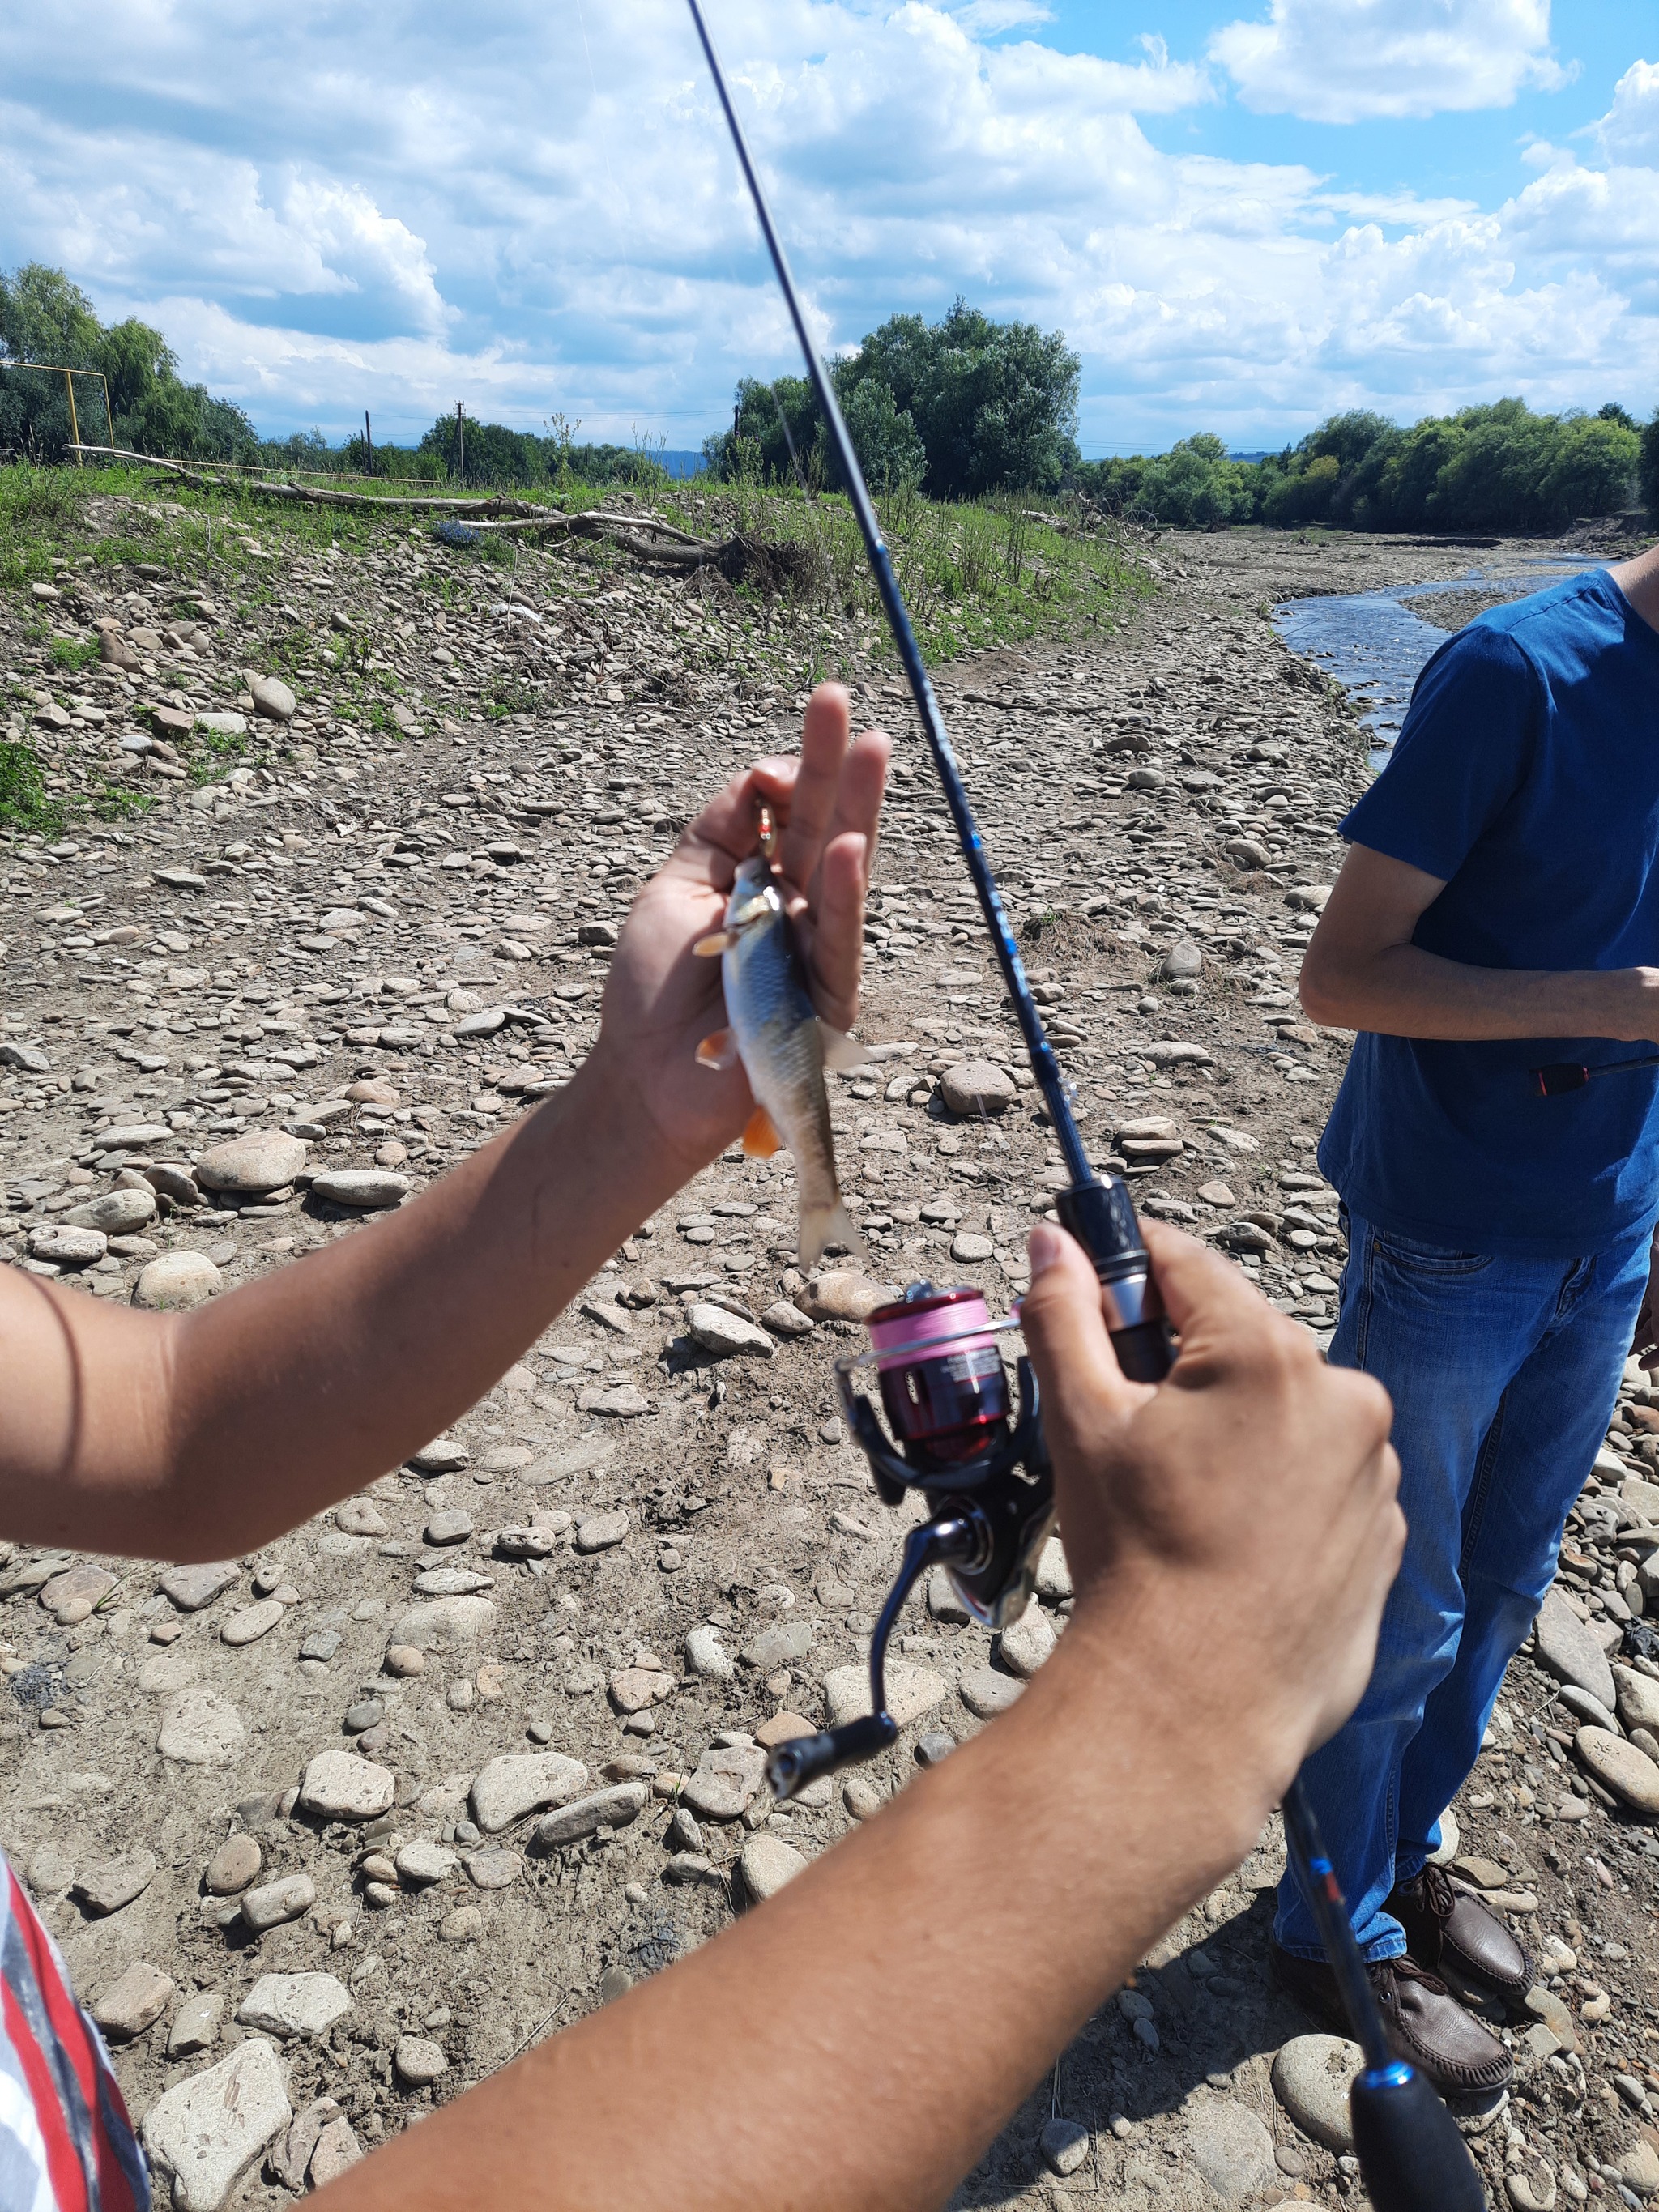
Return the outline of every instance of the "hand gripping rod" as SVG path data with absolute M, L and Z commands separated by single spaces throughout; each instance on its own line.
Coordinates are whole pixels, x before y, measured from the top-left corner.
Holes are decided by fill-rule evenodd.
M 866 550 L 867 556 L 1038 1084 L 1073 1182 L 1055 1201 L 1061 1221 L 1088 1252 L 1101 1281 L 1108 1321 L 1120 1364 L 1131 1379 L 1158 1382 L 1172 1364 L 1173 1347 L 1127 1188 L 1116 1176 L 1103 1182 L 1088 1161 L 1054 1049 L 1048 1038 L 993 874 L 869 493 L 830 380 L 812 340 L 793 276 L 699 0 L 687 1 Z M 1358 2150 L 1376 2212 L 1483 2212 L 1485 2190 L 1449 2113 L 1419 2073 L 1394 2059 L 1334 1872 L 1321 1844 L 1312 1810 L 1299 1778 L 1289 1787 L 1283 1807 L 1289 1852 L 1310 1900 L 1366 2064 L 1351 2094 Z

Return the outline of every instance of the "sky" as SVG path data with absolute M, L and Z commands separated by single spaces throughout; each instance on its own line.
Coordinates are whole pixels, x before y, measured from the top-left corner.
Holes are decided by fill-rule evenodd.
M 1540 409 L 1659 406 L 1659 12 L 1646 0 L 705 0 L 823 346 L 844 350 L 893 312 L 942 315 L 958 294 L 992 313 L 1063 330 L 1082 362 L 1079 434 L 1085 454 L 1158 449 L 1202 429 L 1244 451 L 1283 446 L 1338 409 L 1366 405 L 1401 421 L 1516 392 Z M 737 378 L 797 371 L 799 363 L 682 0 L 56 0 L 0 20 L 0 269 L 37 259 L 66 269 L 107 319 L 134 312 L 165 331 L 186 375 L 240 403 L 266 435 L 317 425 L 337 439 L 371 411 L 377 439 L 410 441 L 448 409 L 537 430 L 561 415 L 586 438 L 694 447 L 727 419 Z

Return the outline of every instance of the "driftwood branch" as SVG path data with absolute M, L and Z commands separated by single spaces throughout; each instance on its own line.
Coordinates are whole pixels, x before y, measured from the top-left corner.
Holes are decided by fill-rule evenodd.
M 562 522 L 563 518 L 554 509 L 498 495 L 482 500 L 463 496 L 387 497 L 216 474 L 205 469 L 111 447 L 67 445 L 65 450 L 76 453 L 127 460 L 202 488 L 243 492 L 278 501 L 372 512 L 384 510 L 517 515 Z
M 631 516 L 592 510 L 567 513 L 501 494 L 485 497 L 378 495 L 220 476 L 210 471 L 111 447 L 70 445 L 65 449 L 78 454 L 129 460 L 201 489 L 244 492 L 273 501 L 370 513 L 420 513 L 447 515 L 480 531 L 503 533 L 556 533 L 613 543 L 638 560 L 684 568 L 712 565 L 730 572 L 741 540 L 707 541 L 653 516 Z

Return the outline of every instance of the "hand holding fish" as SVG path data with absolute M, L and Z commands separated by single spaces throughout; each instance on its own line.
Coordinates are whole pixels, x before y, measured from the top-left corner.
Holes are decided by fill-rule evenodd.
M 618 943 L 605 993 L 602 1034 L 594 1057 L 605 1060 L 607 1075 L 647 1114 L 679 1181 L 699 1170 L 745 1127 L 757 1103 L 742 1058 L 713 1066 L 697 1048 L 724 1024 L 721 963 L 696 957 L 695 947 L 721 930 L 740 867 L 759 852 L 759 812 L 763 803 L 779 825 L 773 876 L 814 1007 L 828 1028 L 844 1031 L 855 1018 L 861 962 L 863 910 L 890 744 L 878 732 L 851 739 L 848 696 L 840 685 L 822 684 L 806 707 L 799 757 L 768 759 L 732 781 L 684 832 L 675 853 L 639 895 Z

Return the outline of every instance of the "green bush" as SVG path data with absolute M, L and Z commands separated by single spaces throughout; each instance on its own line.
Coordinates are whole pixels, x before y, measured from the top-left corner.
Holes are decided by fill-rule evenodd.
M 913 483 L 937 499 L 964 499 L 1004 489 L 1057 489 L 1078 459 L 1074 434 L 1079 364 L 1062 337 L 1024 323 L 999 324 L 959 299 L 941 322 L 930 325 L 920 316 L 891 317 L 831 373 L 861 469 L 873 489 L 884 493 Z M 811 386 L 805 377 L 783 377 L 769 385 L 749 378 L 739 383 L 732 428 L 706 441 L 703 453 L 712 475 L 724 481 L 793 482 L 797 468 L 813 489 L 840 486 Z
M 242 409 L 179 378 L 177 360 L 160 332 L 132 318 L 107 329 L 100 324 L 85 295 L 62 271 L 31 263 L 9 276 L 0 270 L 0 444 L 40 462 L 61 461 L 76 426 L 84 443 L 106 442 L 172 458 L 246 462 L 258 459 L 258 437 Z M 76 382 L 76 424 L 72 426 L 64 378 L 28 365 L 41 362 L 85 374 Z
M 1650 526 L 1659 526 L 1659 410 L 1656 410 L 1654 416 L 1641 432 L 1638 468 L 1638 490 L 1646 507 Z

